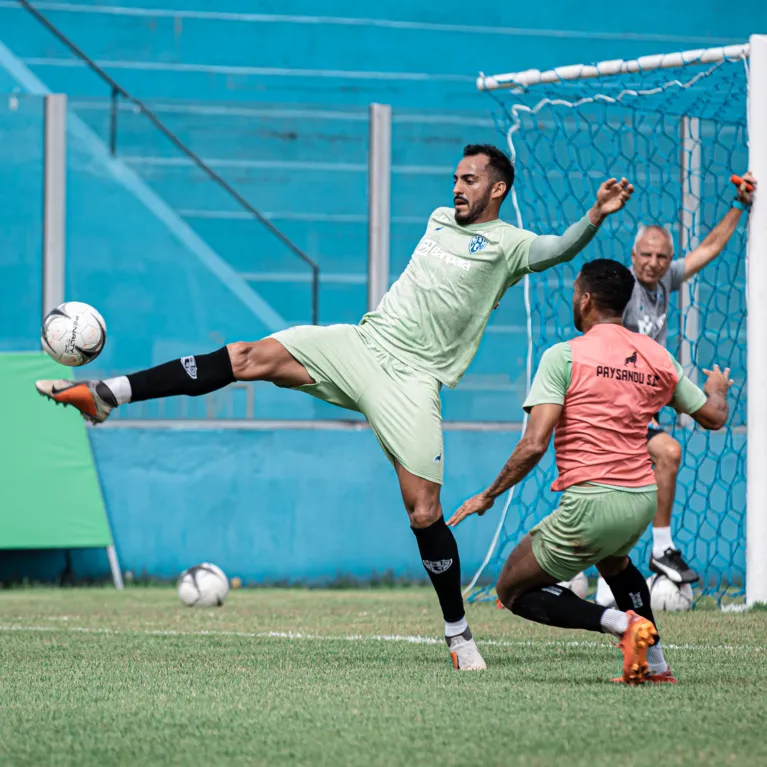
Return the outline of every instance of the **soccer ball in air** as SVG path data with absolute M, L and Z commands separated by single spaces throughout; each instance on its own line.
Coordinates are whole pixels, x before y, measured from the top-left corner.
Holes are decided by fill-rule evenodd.
M 66 302 L 52 310 L 44 319 L 41 334 L 41 339 L 44 350 L 57 362 L 72 367 L 85 365 L 95 359 L 103 349 L 106 339 L 106 327 L 103 317 L 93 307 L 81 302 Z
M 182 603 L 188 606 L 201 606 L 206 607 L 223 605 L 229 590 L 229 585 L 227 577 L 221 569 L 212 563 L 201 563 L 182 572 L 177 583 L 178 595 Z
M 654 611 L 690 611 L 693 601 L 693 592 L 690 584 L 678 584 L 661 574 L 656 574 L 649 578 L 647 582 L 651 597 L 651 606 Z
M 576 575 L 569 581 L 560 582 L 558 585 L 563 586 L 571 590 L 577 596 L 582 599 L 585 598 L 588 592 L 588 580 L 585 574 L 582 572 Z

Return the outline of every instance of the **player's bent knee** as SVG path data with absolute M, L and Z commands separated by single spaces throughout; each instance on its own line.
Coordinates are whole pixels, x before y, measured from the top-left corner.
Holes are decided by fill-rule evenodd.
M 507 585 L 503 585 L 497 584 L 496 589 L 497 595 L 499 600 L 504 607 L 515 614 L 519 614 L 516 608 L 519 599 L 524 592 Z
M 608 579 L 618 575 L 628 567 L 630 560 L 628 556 L 618 557 L 620 556 L 612 556 L 606 558 L 597 564 L 597 568 L 600 574 L 603 578 Z
M 680 444 L 675 440 L 673 440 L 663 447 L 663 461 L 671 467 L 680 467 L 682 456 L 682 449 Z
M 295 366 L 299 366 L 283 346 L 272 339 L 263 339 L 256 342 L 235 342 L 227 346 L 235 379 L 242 381 L 275 381 L 279 379 L 286 364 L 292 362 Z M 297 383 L 306 383 L 302 380 Z
M 253 366 L 252 351 L 254 344 L 245 342 L 235 342 L 227 345 L 233 372 L 236 380 L 247 380 Z
M 407 509 L 411 526 L 415 528 L 425 528 L 430 526 L 439 520 L 442 516 L 441 504 L 425 503 L 418 503 Z
M 496 585 L 496 593 L 499 600 L 503 605 L 509 609 L 511 609 L 513 602 L 513 591 L 509 586 L 501 580 L 499 580 Z
M 682 456 L 682 449 L 680 444 L 672 438 L 664 438 L 659 446 L 651 445 L 651 457 L 656 468 L 660 466 L 661 470 L 676 471 L 681 464 Z

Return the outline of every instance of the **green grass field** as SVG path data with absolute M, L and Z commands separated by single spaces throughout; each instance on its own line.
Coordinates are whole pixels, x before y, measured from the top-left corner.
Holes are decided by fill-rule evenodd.
M 585 765 L 767 765 L 767 739 L 764 728 L 767 699 L 767 611 L 730 616 L 713 611 L 661 616 L 660 628 L 679 686 L 629 689 L 606 681 L 620 670 L 620 654 L 605 636 L 536 627 L 488 605 L 470 607 L 469 619 L 490 667 L 486 673 L 455 673 L 439 633 L 441 625 L 432 594 L 426 589 L 352 591 L 244 590 L 232 593 L 224 608 L 205 610 L 182 608 L 171 588 L 130 588 L 121 594 L 109 589 L 0 591 L 0 765 L 207 765 Z

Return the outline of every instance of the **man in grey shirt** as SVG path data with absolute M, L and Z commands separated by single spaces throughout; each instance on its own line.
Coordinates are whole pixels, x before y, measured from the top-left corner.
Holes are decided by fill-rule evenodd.
M 623 315 L 624 325 L 631 330 L 647 335 L 665 347 L 667 340 L 667 318 L 670 294 L 680 289 L 683 282 L 696 274 L 722 251 L 737 227 L 743 212 L 750 206 L 756 182 L 750 174 L 746 174 L 729 211 L 701 243 L 683 258 L 673 260 L 674 246 L 672 237 L 668 230 L 658 225 L 642 227 L 637 234 L 632 252 L 632 268 L 636 281 L 632 297 Z M 674 500 L 677 474 L 681 463 L 682 449 L 678 441 L 661 429 L 656 420 L 648 428 L 648 451 L 653 462 L 658 489 L 657 512 L 653 525 L 653 548 L 649 566 L 652 571 L 663 574 L 678 583 L 692 583 L 700 578 L 686 563 L 681 553 L 674 544 L 671 534 L 670 522 Z

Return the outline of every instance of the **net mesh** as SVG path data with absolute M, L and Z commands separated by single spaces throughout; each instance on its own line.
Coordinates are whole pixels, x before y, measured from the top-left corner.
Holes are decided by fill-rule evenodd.
M 517 170 L 513 201 L 520 226 L 538 232 L 561 232 L 592 205 L 598 185 L 609 176 L 626 177 L 635 185 L 635 193 L 625 210 L 609 218 L 588 248 L 573 262 L 528 278 L 525 288 L 529 334 L 528 383 L 545 349 L 574 335 L 571 304 L 572 284 L 584 259 L 614 258 L 630 266 L 632 245 L 640 225 L 661 224 L 672 233 L 678 258 L 696 247 L 728 210 L 734 193 L 729 177 L 747 168 L 747 59 L 731 59 L 712 64 L 557 83 L 494 93 L 497 126 L 506 136 Z M 668 345 L 692 379 L 702 383 L 701 369 L 716 363 L 732 368 L 731 420 L 725 431 L 708 433 L 665 407 L 660 424 L 682 444 L 683 455 L 672 522 L 674 541 L 701 576 L 695 596 L 738 598 L 744 593 L 745 566 L 746 408 L 746 216 L 720 256 L 672 296 L 668 321 Z M 539 466 L 511 493 L 479 581 L 488 584 L 471 591 L 471 599 L 490 598 L 500 565 L 525 532 L 556 507 L 557 497 L 548 489 L 557 474 L 551 449 Z M 631 556 L 645 570 L 651 553 L 649 530 Z

